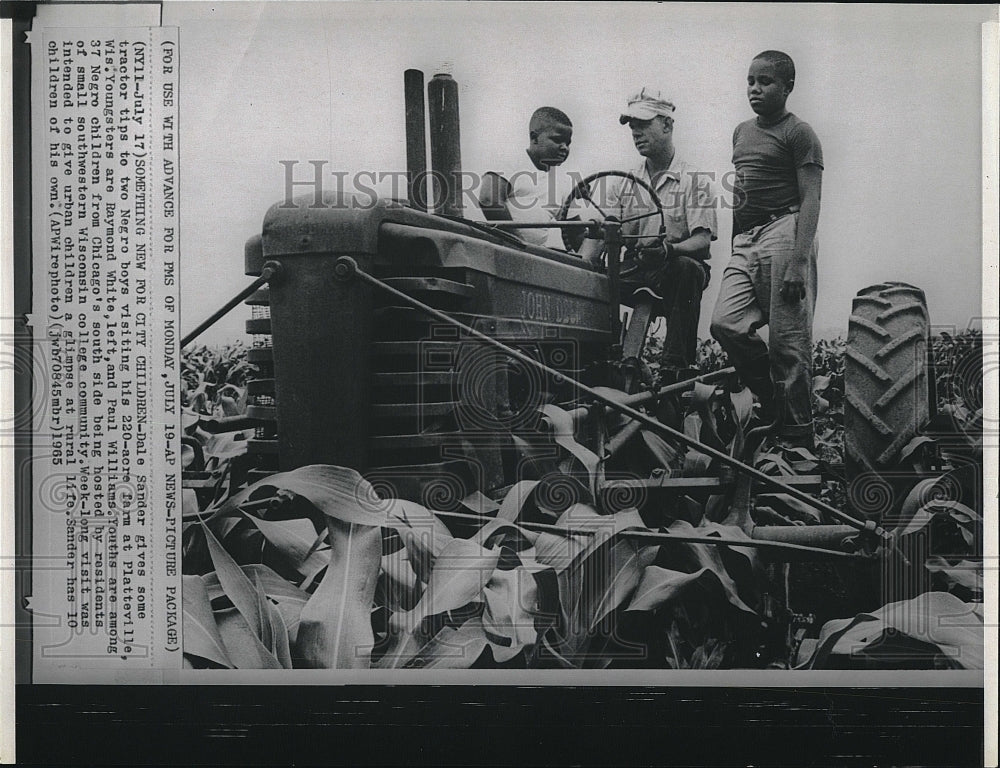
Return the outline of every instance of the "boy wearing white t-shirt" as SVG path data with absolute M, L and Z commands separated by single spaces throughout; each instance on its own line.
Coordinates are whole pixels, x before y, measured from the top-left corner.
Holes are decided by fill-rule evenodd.
M 551 221 L 572 188 L 570 176 L 554 171 L 567 160 L 573 131 L 570 119 L 564 112 L 553 107 L 541 107 L 532 114 L 529 124 L 529 145 L 525 152 L 527 160 L 512 162 L 509 168 L 488 171 L 483 178 L 479 194 L 479 205 L 487 221 L 510 221 L 530 223 L 543 223 Z M 564 248 L 559 228 L 514 229 L 515 234 L 527 243 L 558 248 Z

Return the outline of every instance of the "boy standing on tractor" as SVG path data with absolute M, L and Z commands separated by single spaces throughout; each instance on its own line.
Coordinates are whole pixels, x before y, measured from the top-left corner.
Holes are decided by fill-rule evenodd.
M 812 402 L 812 325 L 816 291 L 817 241 L 823 161 L 821 144 L 811 127 L 786 109 L 786 101 L 795 84 L 795 65 L 787 54 L 777 51 L 765 51 L 753 59 L 747 77 L 747 96 L 756 118 L 738 124 L 733 137 L 733 161 L 736 172 L 732 257 L 725 270 L 710 329 L 760 403 L 764 421 L 781 421 L 780 441 L 786 445 L 813 447 Z M 774 384 L 785 386 L 784 412 L 777 414 L 774 399 Z M 755 331 L 769 324 L 769 346 Z
M 529 145 L 519 159 L 508 164 L 512 167 L 492 170 L 484 174 L 479 193 L 479 205 L 487 221 L 507 221 L 545 223 L 551 220 L 572 187 L 569 177 L 554 171 L 568 159 L 573 130 L 571 121 L 565 113 L 555 107 L 541 107 L 532 114 L 529 123 Z M 558 248 L 563 247 L 560 229 L 517 229 L 513 232 L 527 243 Z

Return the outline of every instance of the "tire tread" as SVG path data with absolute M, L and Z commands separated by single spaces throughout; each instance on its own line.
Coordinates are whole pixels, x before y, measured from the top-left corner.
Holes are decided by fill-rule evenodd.
M 844 441 L 846 478 L 850 484 L 862 474 L 879 474 L 894 485 L 903 468 L 897 467 L 902 449 L 923 429 L 929 418 L 929 374 L 927 362 L 929 343 L 929 323 L 924 294 L 919 288 L 902 283 L 881 283 L 862 290 L 854 300 L 850 318 L 845 364 L 845 434 Z M 895 497 L 906 492 L 894 486 Z

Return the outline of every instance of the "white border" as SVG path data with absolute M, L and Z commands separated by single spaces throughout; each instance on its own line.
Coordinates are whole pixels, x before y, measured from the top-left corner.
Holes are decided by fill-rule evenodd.
M 6 564 L 13 560 L 14 542 L 13 445 L 2 444 L 0 448 L 0 485 L 3 495 L 0 505 L 0 763 L 13 762 L 15 758 L 15 599 L 15 571 Z M 13 130 L 12 101 L 12 49 L 6 42 L 11 39 L 13 23 L 12 19 L 0 19 L 0 145 L 4 150 L 0 155 L 0 198 L 5 201 L 0 207 L 0 316 L 6 327 L 13 316 L 13 260 L 6 257 L 13 252 L 13 211 L 9 201 L 13 183 L 13 153 L 7 150 L 12 146 Z M 0 367 L 0 414 L 13 413 L 13 367 L 8 365 Z
M 1000 530 L 997 517 L 998 477 L 987 470 L 1000 466 L 1000 448 L 996 429 L 1000 421 L 997 360 L 1000 355 L 997 340 L 1000 336 L 1000 294 L 997 289 L 1000 270 L 998 255 L 1000 248 L 1000 185 L 997 180 L 1000 169 L 1000 116 L 997 111 L 1000 100 L 1000 21 L 986 22 L 982 28 L 983 93 L 982 97 L 983 193 L 983 334 L 989 345 L 983 351 L 986 365 L 983 396 L 984 420 L 983 464 L 984 468 L 984 550 L 985 638 L 984 717 L 985 723 L 984 746 L 984 765 L 998 765 L 997 709 L 997 662 L 998 640 L 996 632 L 998 625 L 997 595 L 1000 584 L 998 577 L 998 537 Z M 986 433 L 986 425 L 992 426 L 993 434 Z
M 151 670 L 147 673 L 100 673 L 77 670 L 73 682 L 111 682 L 121 684 L 245 684 L 341 685 L 345 684 L 400 685 L 460 685 L 472 683 L 515 685 L 650 685 L 781 687 L 820 686 L 873 687 L 896 686 L 982 686 L 983 672 L 870 672 L 859 676 L 833 672 L 729 670 L 723 672 L 647 671 L 583 672 L 565 671 L 446 671 L 393 673 L 370 669 L 360 672 L 296 670 L 272 674 L 262 671 L 219 672 L 201 673 L 188 670 Z M 996 93 L 997 23 L 989 23 L 983 28 L 983 134 L 984 188 L 983 205 L 984 335 L 996 335 L 999 331 L 997 297 L 988 286 L 996 286 L 997 212 L 997 178 L 985 171 L 996 168 L 997 142 Z M 987 477 L 987 556 L 996 562 L 996 477 Z M 997 587 L 996 569 L 987 569 L 987 627 L 997 627 L 995 598 Z M 996 420 L 996 379 L 994 371 L 985 381 L 987 418 Z M 0 571 L 0 585 L 4 590 L 0 618 L 15 605 L 6 592 L 12 588 L 13 572 Z M 987 633 L 987 680 L 995 680 L 996 639 Z M 5 258 L 2 264 L 5 302 L 10 289 L 10 266 Z M 986 466 L 997 466 L 997 446 L 986 446 Z M 986 717 L 996 709 L 996 697 L 986 685 Z M 14 525 L 8 514 L 0 518 L 0 535 L 9 542 L 7 529 Z M 9 392 L 9 372 L 0 370 L 0 385 L 5 393 Z M 5 184 L 11 172 L 7 155 L 2 162 Z M 10 211 L 4 210 L 4 238 L 8 238 Z M 4 648 L 9 622 L 3 623 L 0 648 Z M 3 126 L 5 140 L 9 137 L 8 109 Z M 5 47 L 3 64 L 9 72 L 9 52 Z M 13 717 L 3 717 L 4 728 L 13 722 Z M 4 81 L 4 98 L 10 98 Z M 10 471 L 6 460 L 2 471 Z M 4 240 L 7 253 L 11 246 Z M 8 20 L 3 27 L 9 33 Z

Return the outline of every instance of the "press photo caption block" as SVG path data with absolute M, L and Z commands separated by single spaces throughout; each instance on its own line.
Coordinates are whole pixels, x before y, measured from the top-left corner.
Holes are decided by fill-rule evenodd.
M 32 32 L 33 312 L 35 391 L 32 463 L 32 549 L 33 681 L 66 683 L 83 670 L 109 672 L 181 667 L 179 367 L 178 363 L 178 36 L 174 28 L 47 28 Z

